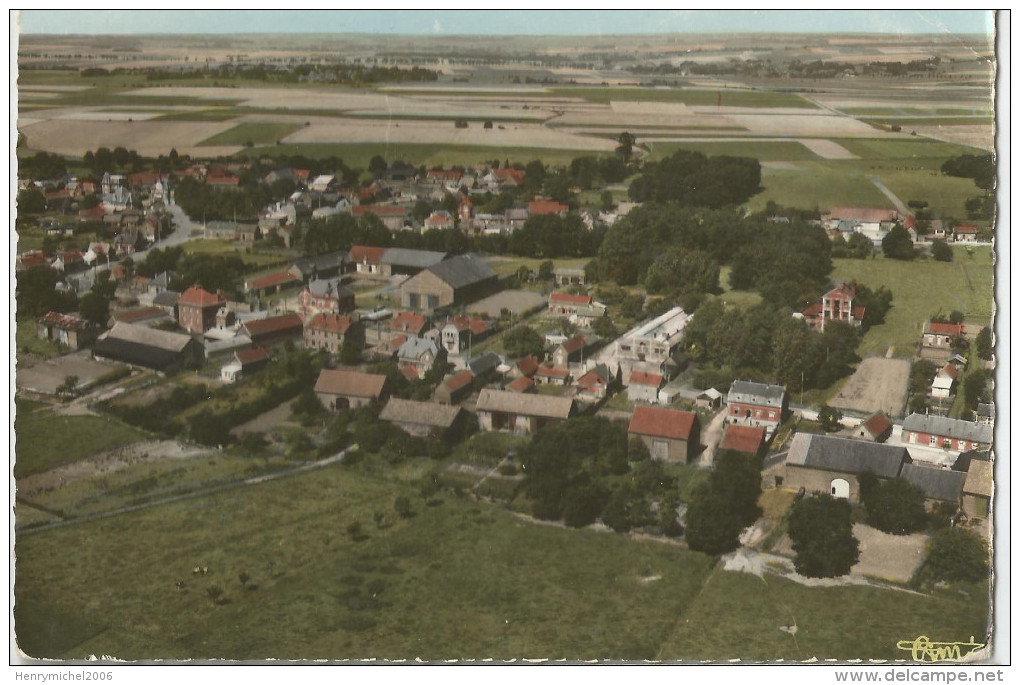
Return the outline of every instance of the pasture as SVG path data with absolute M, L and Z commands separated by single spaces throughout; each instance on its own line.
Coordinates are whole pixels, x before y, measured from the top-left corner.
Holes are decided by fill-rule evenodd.
M 779 92 L 736 89 L 647 88 L 605 87 L 577 86 L 579 87 L 550 87 L 549 92 L 556 95 L 580 98 L 593 102 L 603 103 L 618 101 L 675 102 L 691 105 L 709 106 L 740 107 L 778 108 L 783 107 L 814 109 L 817 105 L 798 94 Z
M 271 144 L 300 128 L 300 124 L 265 122 L 242 122 L 225 131 L 218 133 L 198 144 L 205 146 L 232 145 Z
M 139 430 L 112 418 L 87 415 L 72 416 L 58 415 L 47 409 L 23 409 L 22 402 L 17 401 L 18 411 L 14 421 L 16 438 L 14 476 L 20 477 L 44 471 L 54 467 L 89 457 L 101 451 L 145 439 L 147 435 Z
M 886 315 L 884 323 L 873 327 L 866 333 L 858 349 L 860 356 L 884 356 L 888 347 L 894 347 L 894 357 L 909 358 L 915 354 L 925 319 L 940 312 L 945 315 L 956 309 L 964 313 L 966 322 L 982 326 L 989 325 L 994 307 L 994 267 L 989 246 L 972 246 L 973 255 L 969 255 L 966 246 L 955 245 L 953 262 L 938 262 L 928 258 L 905 262 L 880 257 L 864 260 L 834 259 L 833 279 L 844 281 L 856 280 L 873 289 L 886 285 L 893 293 L 892 307 Z

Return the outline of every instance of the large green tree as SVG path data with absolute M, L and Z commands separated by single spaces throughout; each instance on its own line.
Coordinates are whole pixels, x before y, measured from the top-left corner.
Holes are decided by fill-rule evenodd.
M 927 558 L 922 573 L 923 577 L 935 581 L 957 582 L 955 581 L 974 582 L 988 578 L 990 553 L 987 543 L 973 532 L 957 527 L 942 529 L 934 534 L 929 542 Z
M 899 535 L 907 534 L 923 530 L 927 523 L 924 493 L 911 483 L 900 478 L 879 481 L 868 491 L 862 491 L 861 499 L 867 512 L 867 523 L 884 532 Z
M 859 558 L 859 542 L 853 535 L 850 503 L 843 499 L 836 499 L 826 494 L 808 496 L 794 503 L 789 516 L 788 531 L 796 555 L 794 562 L 796 572 L 809 577 L 835 577 L 846 575 Z
M 899 225 L 897 225 L 883 238 L 882 243 L 883 254 L 889 258 L 904 260 L 910 260 L 915 257 L 915 253 L 910 235 L 906 229 Z

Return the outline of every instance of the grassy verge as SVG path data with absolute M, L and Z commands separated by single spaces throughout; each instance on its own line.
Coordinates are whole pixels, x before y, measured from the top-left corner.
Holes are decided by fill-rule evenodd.
M 885 317 L 885 323 L 873 327 L 866 333 L 858 350 L 861 356 L 883 355 L 888 346 L 894 345 L 896 357 L 910 357 L 916 347 L 924 321 L 941 309 L 944 314 L 957 310 L 964 312 L 966 322 L 987 325 L 990 320 L 994 303 L 994 268 L 989 247 L 975 247 L 973 256 L 968 256 L 965 246 L 955 246 L 953 262 L 937 262 L 928 258 L 906 263 L 881 257 L 866 260 L 834 259 L 833 278 L 849 281 L 855 279 L 871 288 L 888 287 L 893 293 L 892 307 Z
M 911 658 L 896 647 L 896 642 L 926 635 L 937 641 L 967 641 L 972 635 L 981 643 L 987 632 L 987 594 L 975 593 L 968 597 L 954 594 L 928 596 L 871 587 L 806 587 L 782 578 L 767 576 L 762 579 L 749 574 L 721 571 L 714 573 L 658 656 L 664 659 L 806 660 L 815 657 L 822 659 L 898 659 Z M 785 626 L 797 626 L 794 634 L 779 629 Z
M 757 141 L 753 140 L 741 141 L 685 142 L 642 139 L 642 143 L 650 148 L 649 161 L 655 161 L 666 157 L 681 149 L 697 151 L 711 156 L 718 155 L 741 156 L 755 158 L 761 161 L 813 161 L 821 158 L 798 141 Z
M 17 320 L 15 336 L 17 351 L 39 355 L 43 357 L 51 357 L 61 353 L 61 346 L 56 342 L 40 338 L 37 333 L 35 319 L 24 317 Z
M 19 477 L 41 472 L 94 455 L 98 452 L 121 445 L 146 439 L 147 435 L 143 432 L 111 418 L 94 416 L 60 416 L 47 411 L 22 412 L 19 401 L 19 410 L 14 424 L 17 438 L 15 476 Z

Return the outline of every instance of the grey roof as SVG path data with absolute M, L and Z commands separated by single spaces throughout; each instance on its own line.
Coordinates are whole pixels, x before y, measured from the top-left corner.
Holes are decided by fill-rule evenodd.
M 573 398 L 513 392 L 484 388 L 480 392 L 475 411 L 494 411 L 524 415 L 566 419 L 571 415 L 573 408 Z
M 157 274 L 151 279 L 150 283 L 158 287 L 168 288 L 171 281 L 176 279 L 178 276 L 177 272 L 170 270 Z
M 976 415 L 994 420 L 995 414 L 995 408 L 994 403 L 977 403 Z
M 495 273 L 489 264 L 476 255 L 470 253 L 450 258 L 429 267 L 429 271 L 454 288 L 464 287 L 490 279 L 495 278 Z
M 314 271 L 325 271 L 342 268 L 349 260 L 349 254 L 345 251 L 338 251 L 311 256 L 302 257 L 294 261 L 294 266 L 304 274 L 310 274 Z
M 351 289 L 343 285 L 339 279 L 317 279 L 309 282 L 308 287 L 311 294 L 320 297 L 325 295 L 329 288 L 335 297 L 354 295 L 354 293 Z
M 117 321 L 104 338 L 121 340 L 177 352 L 183 349 L 193 339 L 188 335 L 164 331 L 146 326 Z
M 179 297 L 179 293 L 169 290 L 164 290 L 153 297 L 152 304 L 158 306 L 176 306 Z
M 786 464 L 847 473 L 858 474 L 870 471 L 880 477 L 891 478 L 899 476 L 902 465 L 912 461 L 904 447 L 897 447 L 865 441 L 798 432 L 791 441 Z
M 498 354 L 492 351 L 488 351 L 468 361 L 467 366 L 476 377 L 489 372 L 497 368 L 503 362 Z
M 903 431 L 912 431 L 980 443 L 989 445 L 992 441 L 993 429 L 990 425 L 931 415 L 924 415 L 915 413 L 907 417 L 903 423 Z
M 928 499 L 936 499 L 951 502 L 958 502 L 967 477 L 967 473 L 941 468 L 921 466 L 912 463 L 903 465 L 900 477 L 918 487 Z
M 781 407 L 786 389 L 782 386 L 759 383 L 748 381 L 734 380 L 727 396 L 727 403 L 737 402 L 776 407 Z
M 452 425 L 462 410 L 459 406 L 443 405 L 431 402 L 421 402 L 395 398 L 391 398 L 381 412 L 379 418 L 385 421 L 426 425 L 431 427 L 448 428 Z
M 434 358 L 438 353 L 438 347 L 434 341 L 422 338 L 414 337 L 410 337 L 398 347 L 397 354 L 398 358 L 403 359 L 416 359 L 426 352 L 431 352 Z
M 390 248 L 385 251 L 379 262 L 392 265 L 425 269 L 441 262 L 448 257 L 447 253 L 403 248 Z

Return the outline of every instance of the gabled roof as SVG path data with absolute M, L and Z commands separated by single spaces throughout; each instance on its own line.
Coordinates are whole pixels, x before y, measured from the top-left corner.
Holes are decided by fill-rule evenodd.
M 454 375 L 445 381 L 443 384 L 450 392 L 455 391 L 460 389 L 471 383 L 474 377 L 469 368 Z
M 772 385 L 740 380 L 734 380 L 727 396 L 727 403 L 735 402 L 775 407 L 781 407 L 785 396 L 785 388 L 777 385 Z
M 276 271 L 261 276 L 255 277 L 249 280 L 249 288 L 254 289 L 259 289 L 281 285 L 287 283 L 300 282 L 300 279 L 287 271 Z
M 174 352 L 181 352 L 193 339 L 188 335 L 163 331 L 145 326 L 118 321 L 104 337 L 105 340 L 120 340 Z
M 881 435 L 892 428 L 892 423 L 882 411 L 879 411 L 863 422 L 862 426 L 867 432 L 874 437 Z
M 421 314 L 408 310 L 397 313 L 391 320 L 390 325 L 391 330 L 408 332 L 418 334 L 423 330 L 426 324 L 426 318 Z
M 796 433 L 790 443 L 790 449 L 786 461 L 787 465 L 801 466 L 823 470 L 854 474 L 859 474 L 869 471 L 880 477 L 893 478 L 899 476 L 903 464 L 912 462 L 906 448 L 865 441 L 805 433 Z
M 572 354 L 584 348 L 586 341 L 584 334 L 578 334 L 560 345 L 568 355 Z
M 430 266 L 427 270 L 454 288 L 461 288 L 495 278 L 495 273 L 489 264 L 477 256 L 469 253 L 451 258 Z
M 367 246 L 361 245 L 352 246 L 349 254 L 351 261 L 359 263 L 379 264 L 388 248 L 382 247 Z
M 960 336 L 964 334 L 964 325 L 961 323 L 954 323 L 939 321 L 932 321 L 928 320 L 925 325 L 924 333 L 930 334 L 956 336 Z
M 423 425 L 436 428 L 450 428 L 463 410 L 458 406 L 445 405 L 432 402 L 426 402 L 414 401 L 396 398 L 391 398 L 379 415 L 379 419 L 385 421 Z
M 293 266 L 304 274 L 310 274 L 314 271 L 318 270 L 322 271 L 341 268 L 350 260 L 349 254 L 345 251 L 337 251 L 333 252 L 310 256 L 304 256 L 294 261 Z
M 590 305 L 593 300 L 592 295 L 574 294 L 559 292 L 554 292 L 550 294 L 550 301 L 556 303 L 586 305 Z
M 918 487 L 925 495 L 926 499 L 934 499 L 958 503 L 968 474 L 950 469 L 922 466 L 911 463 L 903 465 L 900 477 Z
M 552 200 L 542 199 L 535 199 L 530 202 L 528 208 L 529 214 L 533 215 L 554 214 L 558 214 L 569 210 L 569 206 L 565 204 Z
M 608 368 L 605 364 L 599 364 L 581 376 L 577 381 L 577 385 L 582 388 L 596 388 L 600 386 L 608 385 L 610 375 Z
M 954 233 L 960 234 L 961 233 L 966 234 L 977 233 L 980 229 L 976 224 L 970 223 L 966 223 L 964 224 L 958 224 L 953 228 Z
M 706 398 L 714 401 L 722 398 L 722 393 L 713 387 L 711 387 L 702 391 L 697 397 L 697 399 Z
M 258 337 L 289 330 L 295 330 L 299 332 L 303 329 L 303 322 L 298 314 L 291 313 L 273 317 L 269 317 L 248 321 L 242 325 L 247 331 L 248 335 L 254 339 Z
M 521 376 L 508 385 L 507 389 L 514 392 L 526 392 L 535 386 L 535 381 L 531 378 L 527 376 Z
M 487 331 L 487 325 L 485 321 L 479 317 L 472 317 L 456 315 L 449 318 L 447 323 L 444 327 L 453 325 L 459 332 L 470 330 L 474 335 L 479 335 Z
M 966 477 L 963 488 L 963 493 L 987 497 L 991 497 L 993 488 L 993 470 L 991 461 L 972 459 L 966 472 Z
M 123 311 L 119 312 L 114 315 L 115 320 L 129 323 L 164 317 L 168 315 L 163 309 L 153 306 Z
M 381 263 L 397 266 L 423 269 L 438 263 L 447 258 L 447 253 L 394 247 L 386 250 L 380 259 Z
M 733 450 L 748 453 L 758 453 L 765 439 L 765 429 L 761 427 L 749 426 L 737 424 L 730 424 L 726 426 L 724 435 L 720 445 L 720 449 Z
M 410 337 L 400 345 L 397 351 L 398 358 L 403 359 L 418 359 L 422 355 L 426 353 L 431 353 L 434 359 L 438 354 L 438 347 L 434 341 L 422 338 L 414 337 Z
M 525 171 L 514 168 L 502 168 L 498 169 L 492 169 L 492 173 L 501 181 L 511 180 L 519 185 L 522 183 L 525 177 Z
M 171 307 L 176 306 L 179 299 L 180 294 L 174 291 L 168 290 L 164 290 L 155 295 L 152 301 L 154 306 L 160 306 Z
M 697 419 L 696 415 L 690 412 L 660 407 L 636 406 L 629 425 L 628 432 L 656 437 L 686 440 L 690 438 Z
M 269 353 L 265 348 L 259 347 L 242 349 L 235 352 L 235 357 L 242 366 L 249 365 L 269 360 Z
M 310 294 L 317 297 L 325 297 L 327 292 L 331 292 L 333 298 L 337 299 L 349 297 L 354 295 L 354 291 L 342 284 L 341 279 L 316 279 L 309 282 L 308 289 Z
M 517 367 L 524 376 L 531 376 L 536 372 L 539 366 L 539 362 L 536 356 L 532 355 L 521 358 L 517 363 Z
M 178 300 L 178 305 L 195 306 L 203 308 L 223 305 L 226 301 L 226 297 L 222 292 L 218 290 L 214 293 L 209 292 L 198 286 L 191 286 L 184 291 L 180 296 Z
M 644 385 L 658 387 L 662 385 L 663 377 L 658 374 L 654 374 L 642 371 L 632 371 L 629 380 L 629 385 Z
M 567 378 L 569 374 L 568 370 L 555 367 L 548 364 L 541 364 L 538 368 L 534 375 L 538 377 L 545 377 L 561 379 Z
M 65 314 L 51 311 L 38 319 L 39 323 L 65 330 L 84 330 L 93 326 L 91 323 L 77 314 Z
M 475 377 L 494 371 L 502 362 L 498 354 L 492 351 L 487 351 L 469 360 L 466 364 Z
M 318 313 L 310 318 L 305 325 L 305 328 L 328 331 L 341 334 L 345 334 L 353 324 L 353 319 L 349 316 L 332 313 Z
M 386 379 L 385 375 L 366 373 L 344 369 L 322 369 L 315 385 L 315 392 L 357 397 L 378 398 L 382 393 Z
M 992 440 L 993 430 L 990 425 L 931 415 L 924 415 L 915 413 L 907 417 L 903 423 L 903 431 L 910 431 L 986 444 L 990 444 Z
M 829 213 L 833 218 L 846 219 L 868 222 L 895 221 L 899 216 L 896 210 L 879 207 L 871 207 L 838 205 L 831 208 Z
M 540 417 L 566 419 L 573 413 L 573 398 L 504 391 L 487 388 L 483 388 L 480 394 L 476 406 L 476 411 L 490 411 Z
M 948 363 L 939 370 L 939 375 L 944 375 L 954 380 L 958 379 L 958 371 L 955 365 Z

